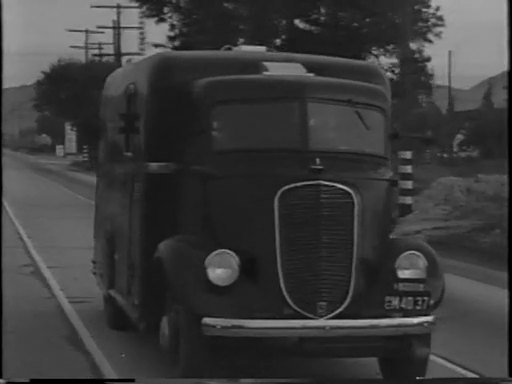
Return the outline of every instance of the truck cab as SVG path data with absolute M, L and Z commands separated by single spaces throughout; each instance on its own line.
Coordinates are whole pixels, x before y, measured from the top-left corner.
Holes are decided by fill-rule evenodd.
M 312 55 L 234 50 L 159 53 L 117 70 L 106 81 L 102 102 L 102 132 L 96 197 L 95 254 L 96 277 L 104 295 L 107 324 L 115 330 L 131 328 L 155 332 L 184 377 L 207 375 L 209 360 L 223 340 L 289 339 L 295 341 L 294 352 L 329 357 L 377 357 L 384 378 L 412 378 L 426 375 L 434 317 L 431 312 L 442 302 L 445 283 L 435 250 L 420 240 L 392 237 L 397 201 L 390 126 L 391 97 L 388 79 L 378 67 L 368 62 Z

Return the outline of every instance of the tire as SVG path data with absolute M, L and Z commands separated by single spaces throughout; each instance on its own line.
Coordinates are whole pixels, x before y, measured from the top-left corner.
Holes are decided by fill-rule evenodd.
M 425 377 L 427 372 L 431 343 L 431 335 L 410 336 L 406 339 L 404 345 L 397 355 L 381 357 L 378 360 L 382 377 L 386 380 L 413 380 L 419 377 Z
M 118 331 L 127 331 L 130 327 L 130 320 L 126 314 L 113 297 L 106 293 L 103 297 L 104 307 L 104 311 L 107 325 L 110 329 Z
M 184 378 L 201 378 L 208 377 L 210 366 L 210 360 L 211 356 L 210 345 L 208 338 L 202 334 L 200 317 L 183 308 L 179 307 L 176 312 L 178 324 L 178 376 Z
M 161 318 L 159 326 L 159 342 L 160 346 L 169 356 L 172 364 L 177 364 L 179 360 L 179 339 L 178 326 L 177 311 L 172 308 L 170 309 L 166 309 L 165 312 Z

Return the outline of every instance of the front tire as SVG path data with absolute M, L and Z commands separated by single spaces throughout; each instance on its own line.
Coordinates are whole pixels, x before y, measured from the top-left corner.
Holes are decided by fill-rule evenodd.
M 406 338 L 404 345 L 396 355 L 392 356 L 380 357 L 378 360 L 380 369 L 382 376 L 385 380 L 389 380 L 406 379 L 410 380 L 425 377 L 427 372 L 431 346 L 431 334 L 426 335 L 414 336 Z
M 181 378 L 200 378 L 207 377 L 210 365 L 210 343 L 206 336 L 201 333 L 201 318 L 190 311 L 173 303 L 172 296 L 167 291 L 165 302 L 165 307 L 160 321 L 159 330 L 159 340 L 160 346 L 169 356 L 170 362 L 173 366 L 177 366 L 177 376 Z
M 113 297 L 107 293 L 103 295 L 104 310 L 107 326 L 111 329 L 118 331 L 125 331 L 129 329 L 130 325 L 129 318 Z
M 187 378 L 197 378 L 208 377 L 210 366 L 210 360 L 211 356 L 210 349 L 210 343 L 206 336 L 202 334 L 200 317 L 183 308 L 177 309 L 178 333 L 178 373 L 180 377 Z

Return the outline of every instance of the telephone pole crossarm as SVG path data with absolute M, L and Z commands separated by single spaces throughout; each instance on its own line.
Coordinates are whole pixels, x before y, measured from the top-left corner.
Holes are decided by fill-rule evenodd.
M 69 28 L 65 30 L 68 32 L 83 33 L 84 33 L 84 44 L 82 49 L 84 49 L 84 55 L 85 62 L 88 62 L 89 56 L 90 43 L 89 42 L 89 36 L 93 34 L 103 34 L 106 32 L 102 31 L 85 28 L 86 29 L 77 29 Z
M 101 29 L 125 29 L 140 30 L 144 28 L 140 26 L 103 26 L 102 26 L 96 26 L 96 28 Z
M 91 8 L 95 8 L 114 9 L 119 9 L 117 8 L 124 9 L 140 9 L 140 7 L 136 5 L 123 5 L 120 4 L 116 5 L 91 5 Z
M 143 54 L 139 52 L 124 52 L 123 51 L 122 56 L 142 56 Z M 93 54 L 93 56 L 100 56 L 98 55 L 105 56 L 116 56 L 116 53 L 104 53 L 100 54 Z

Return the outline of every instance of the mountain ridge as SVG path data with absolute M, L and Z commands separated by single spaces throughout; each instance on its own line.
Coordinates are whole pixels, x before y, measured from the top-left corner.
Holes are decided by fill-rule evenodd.
M 34 84 L 2 88 L 2 133 L 5 135 L 18 135 L 21 130 L 26 129 L 35 129 L 36 124 L 35 120 L 38 114 L 33 107 L 33 100 L 35 96 Z M 468 89 L 452 88 L 452 92 L 454 97 L 455 110 L 460 111 L 469 110 L 478 108 L 489 83 L 491 83 L 494 104 L 498 108 L 504 108 L 508 107 L 508 70 L 506 70 L 480 81 Z M 448 101 L 448 85 L 436 84 L 433 91 L 432 100 L 445 113 Z

